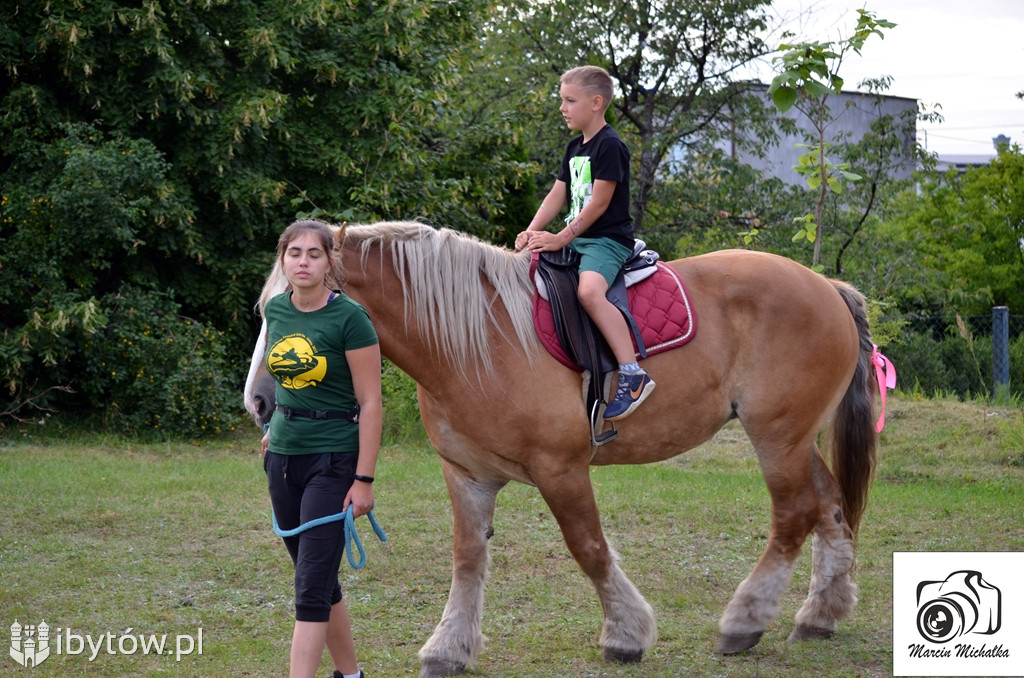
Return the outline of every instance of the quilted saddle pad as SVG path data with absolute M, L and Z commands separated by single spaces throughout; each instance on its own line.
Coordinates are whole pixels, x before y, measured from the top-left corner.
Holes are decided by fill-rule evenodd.
M 626 289 L 631 312 L 640 329 L 649 356 L 684 345 L 695 336 L 697 321 L 686 286 L 675 270 L 659 261 L 656 273 Z M 552 356 L 568 367 L 576 371 L 582 371 L 582 367 L 574 363 L 562 348 L 557 336 L 550 303 L 539 294 L 535 292 L 532 311 L 535 328 L 541 342 Z

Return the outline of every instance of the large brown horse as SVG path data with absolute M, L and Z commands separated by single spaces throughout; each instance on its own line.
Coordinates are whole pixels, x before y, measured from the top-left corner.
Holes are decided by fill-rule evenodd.
M 556 519 L 570 552 L 594 585 L 605 615 L 600 641 L 606 660 L 638 661 L 657 638 L 652 609 L 619 567 L 617 554 L 604 537 L 588 466 L 650 463 L 670 458 L 705 442 L 730 419 L 739 419 L 755 450 L 772 501 L 771 531 L 767 546 L 752 572 L 738 587 L 720 619 L 717 652 L 729 654 L 753 647 L 779 611 L 779 601 L 805 538 L 813 533 L 812 575 L 808 594 L 789 639 L 828 638 L 857 602 L 852 575 L 855 537 L 873 474 L 875 447 L 872 351 L 863 297 L 848 284 L 829 280 L 786 258 L 747 251 L 724 251 L 671 262 L 689 288 L 701 329 L 689 344 L 644 360 L 658 388 L 637 412 L 619 424 L 617 440 L 593 448 L 580 375 L 562 366 L 539 346 L 532 326 L 529 257 L 459 233 L 407 221 L 340 227 L 336 235 L 345 293 L 367 308 L 379 335 L 382 354 L 417 381 L 422 421 L 441 462 L 454 513 L 452 586 L 441 620 L 419 653 L 424 677 L 461 674 L 482 648 L 483 595 L 496 494 L 512 479 L 537 487 Z M 273 384 L 264 368 L 262 339 L 255 349 L 245 393 L 246 407 L 262 424 L 274 410 Z M 286 288 L 286 280 L 276 265 L 264 288 L 260 304 Z M 831 470 L 819 453 L 816 437 L 829 419 Z

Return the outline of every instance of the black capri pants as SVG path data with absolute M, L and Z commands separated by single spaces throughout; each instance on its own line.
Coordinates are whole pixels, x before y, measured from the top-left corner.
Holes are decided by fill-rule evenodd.
M 309 521 L 341 512 L 344 499 L 354 480 L 358 453 L 324 453 L 288 455 L 268 451 L 263 462 L 268 478 L 269 494 L 278 525 L 283 530 L 289 530 Z M 344 548 L 344 521 L 335 521 L 308 529 L 294 536 L 282 538 L 295 566 L 295 617 L 297 621 L 329 622 L 331 607 L 343 599 L 338 575 Z

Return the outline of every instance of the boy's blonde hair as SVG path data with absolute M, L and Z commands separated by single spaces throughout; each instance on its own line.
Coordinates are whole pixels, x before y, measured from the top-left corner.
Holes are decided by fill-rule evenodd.
M 578 86 L 589 96 L 598 95 L 602 97 L 605 111 L 610 106 L 614 92 L 614 84 L 612 78 L 605 69 L 597 66 L 581 66 L 568 70 L 561 76 L 560 83 Z

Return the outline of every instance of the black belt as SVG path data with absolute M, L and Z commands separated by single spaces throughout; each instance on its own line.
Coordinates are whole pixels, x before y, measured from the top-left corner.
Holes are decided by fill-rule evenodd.
M 320 420 L 335 420 L 340 419 L 349 421 L 353 423 L 358 423 L 360 408 L 358 404 L 350 410 L 344 411 L 320 410 L 303 410 L 290 408 L 279 404 L 275 408 L 284 415 L 286 420 L 296 417 Z

